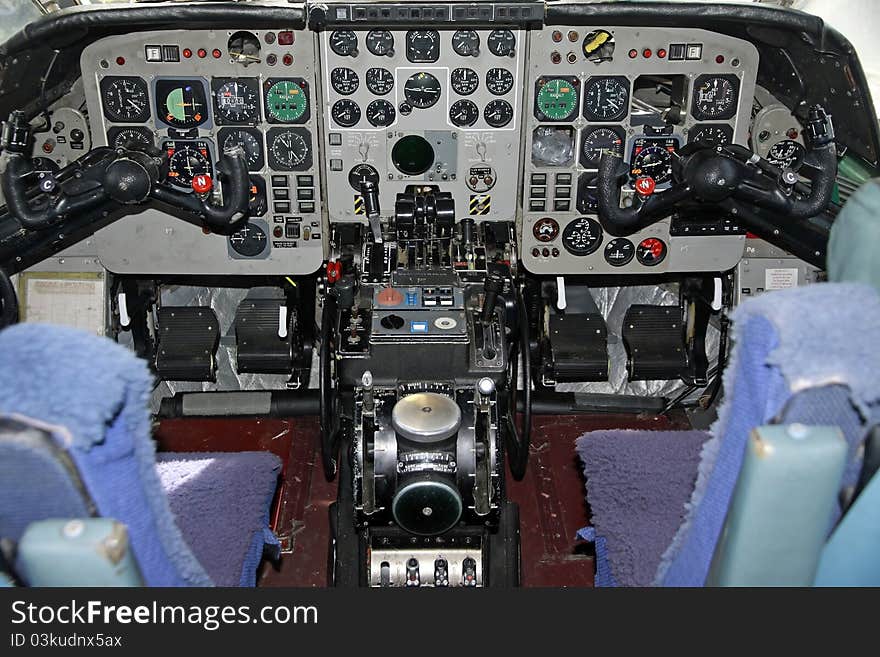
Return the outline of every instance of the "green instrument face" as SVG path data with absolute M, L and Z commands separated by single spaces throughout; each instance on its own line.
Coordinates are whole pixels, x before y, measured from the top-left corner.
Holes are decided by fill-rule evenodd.
M 565 120 L 576 112 L 578 103 L 578 92 L 570 81 L 562 79 L 552 79 L 542 85 L 537 95 L 537 109 L 549 119 L 558 121 Z
M 284 80 L 274 83 L 269 89 L 266 96 L 266 105 L 268 114 L 278 122 L 294 122 L 300 119 L 305 113 L 308 101 L 306 93 L 300 84 L 291 80 Z

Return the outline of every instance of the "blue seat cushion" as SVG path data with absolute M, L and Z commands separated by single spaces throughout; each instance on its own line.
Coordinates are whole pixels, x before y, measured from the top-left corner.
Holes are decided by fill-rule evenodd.
M 281 469 L 281 461 L 276 455 L 265 452 L 191 453 L 165 453 L 157 454 L 157 469 L 161 483 L 166 492 L 171 510 L 187 544 L 215 584 L 219 586 L 255 586 L 258 565 L 267 547 L 277 556 L 278 542 L 269 528 L 269 513 Z

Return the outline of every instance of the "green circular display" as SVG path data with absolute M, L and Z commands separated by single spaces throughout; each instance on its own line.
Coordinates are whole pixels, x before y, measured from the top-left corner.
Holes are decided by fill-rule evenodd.
M 565 120 L 576 111 L 578 103 L 578 92 L 571 81 L 563 79 L 553 79 L 544 83 L 539 90 L 536 101 L 538 110 L 549 119 L 558 121 Z
M 295 122 L 303 116 L 307 108 L 308 99 L 304 90 L 300 84 L 291 80 L 284 80 L 273 83 L 266 95 L 266 105 L 269 116 L 279 122 Z

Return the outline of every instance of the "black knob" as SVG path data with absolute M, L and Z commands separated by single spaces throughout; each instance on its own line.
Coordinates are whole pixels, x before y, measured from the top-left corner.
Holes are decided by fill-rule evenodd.
M 490 273 L 486 278 L 484 284 L 485 295 L 481 317 L 482 322 L 486 324 L 490 322 L 494 313 L 497 302 L 498 295 L 503 291 L 504 285 L 504 278 L 496 273 Z
M 84 138 L 84 132 L 80 129 L 76 128 L 70 131 L 70 138 L 71 142 L 75 143 L 79 143 L 83 142 Z
M 384 317 L 380 320 L 380 324 L 385 328 L 391 330 L 398 330 L 403 327 L 405 322 L 403 318 L 395 314 L 391 314 Z

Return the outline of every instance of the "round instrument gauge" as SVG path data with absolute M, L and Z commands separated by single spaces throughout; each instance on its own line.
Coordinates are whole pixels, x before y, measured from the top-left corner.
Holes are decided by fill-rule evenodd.
M 661 263 L 665 258 L 667 254 L 667 246 L 661 239 L 655 238 L 646 238 L 640 242 L 636 250 L 636 258 L 642 265 L 649 266 L 655 266 Z
M 418 135 L 408 135 L 399 139 L 392 148 L 392 162 L 399 171 L 406 175 L 415 176 L 425 173 L 433 164 L 435 155 L 433 148 L 427 140 Z
M 502 68 L 492 68 L 486 74 L 486 84 L 487 88 L 493 95 L 500 96 L 506 94 L 512 89 L 514 82 L 513 74 L 509 70 Z
M 116 122 L 143 122 L 148 120 L 150 115 L 150 109 L 147 84 L 141 77 L 104 77 L 100 83 L 100 89 L 104 114 L 107 119 Z
M 497 128 L 506 126 L 513 118 L 513 108 L 506 100 L 496 99 L 489 102 L 484 109 L 483 115 L 486 123 L 492 127 Z
M 261 169 L 264 163 L 263 144 L 262 134 L 257 129 L 251 128 L 222 128 L 218 134 L 218 142 L 224 150 L 231 147 L 238 146 L 244 150 L 249 172 Z
M 367 47 L 370 52 L 377 56 L 386 56 L 390 57 L 394 55 L 394 38 L 391 32 L 384 30 L 372 30 L 367 34 L 366 41 Z
M 396 111 L 392 103 L 383 99 L 376 99 L 369 103 L 366 108 L 366 117 L 369 123 L 376 127 L 386 127 L 392 124 L 396 117 Z
M 635 178 L 648 176 L 652 179 L 655 185 L 660 185 L 670 181 L 672 176 L 672 152 L 661 144 L 649 144 L 643 147 L 636 147 L 631 164 L 631 173 Z
M 200 141 L 168 141 L 163 144 L 163 148 L 168 154 L 168 178 L 170 183 L 178 187 L 191 190 L 194 177 L 200 175 L 210 175 L 212 171 L 210 161 L 210 156 L 205 143 Z
M 331 109 L 331 115 L 333 119 L 339 126 L 346 127 L 352 127 L 360 121 L 361 115 L 361 110 L 359 106 L 355 101 L 348 99 L 342 99 L 335 102 Z
M 378 172 L 374 166 L 364 163 L 353 166 L 348 175 L 348 180 L 351 187 L 356 191 L 360 191 L 361 182 L 371 182 L 378 185 L 380 181 L 380 177 Z
M 470 56 L 475 57 L 479 55 L 480 38 L 477 32 L 472 30 L 458 30 L 453 34 L 452 41 L 453 50 L 460 56 Z
M 305 128 L 273 128 L 267 133 L 268 154 L 269 164 L 272 169 L 279 170 L 303 170 L 309 168 L 312 162 L 311 149 L 311 136 Z
M 356 72 L 350 68 L 342 67 L 336 67 L 331 72 L 330 76 L 332 88 L 338 93 L 342 95 L 350 95 L 354 93 L 359 86 L 359 78 Z
M 153 134 L 148 128 L 142 127 L 115 127 L 108 130 L 108 144 L 115 149 L 124 148 L 137 148 L 150 147 L 154 146 L 154 139 Z
M 266 111 L 270 122 L 290 123 L 302 121 L 307 119 L 308 99 L 305 82 L 299 79 L 295 80 L 291 79 L 274 81 L 270 79 L 266 81 Z
M 238 230 L 229 236 L 229 243 L 232 250 L 244 257 L 254 257 L 260 255 L 266 247 L 268 242 L 268 238 L 266 232 L 258 225 L 254 222 L 248 221 Z
M 576 79 L 555 78 L 550 80 L 537 80 L 538 89 L 535 104 L 536 115 L 539 120 L 558 121 L 564 121 L 576 113 L 578 106 L 578 83 Z
M 464 96 L 470 95 L 478 88 L 480 79 L 478 74 L 472 69 L 468 68 L 457 68 L 452 71 L 450 78 L 451 86 L 457 94 Z
M 156 82 L 156 99 L 158 115 L 166 124 L 176 128 L 182 128 L 187 129 L 196 127 L 208 120 L 207 100 L 203 83 L 198 80 L 179 80 L 161 79 Z
M 382 68 L 371 68 L 366 71 L 365 78 L 367 87 L 374 95 L 386 95 L 393 89 L 394 83 L 394 76 L 388 69 Z
M 588 217 L 580 217 L 571 221 L 564 229 L 562 235 L 562 243 L 564 248 L 573 255 L 580 257 L 589 255 L 596 251 L 602 243 L 603 235 L 600 222 Z
M 774 144 L 769 150 L 766 159 L 772 164 L 777 167 L 795 170 L 799 169 L 804 157 L 806 153 L 805 148 L 798 142 L 791 140 L 783 140 Z
M 457 101 L 450 107 L 449 116 L 450 120 L 455 126 L 462 127 L 468 127 L 474 125 L 479 118 L 480 114 L 477 105 L 473 102 L 467 99 L 462 99 Z
M 223 80 L 214 89 L 214 104 L 217 122 L 221 124 L 226 123 L 251 123 L 259 120 L 260 116 L 259 84 L 256 78 Z
M 554 240 L 559 234 L 560 229 L 558 223 L 554 218 L 546 217 L 538 220 L 533 227 L 533 234 L 536 240 L 543 243 L 548 243 Z
M 580 158 L 582 166 L 596 169 L 603 153 L 608 153 L 622 157 L 624 145 L 624 136 L 621 129 L 614 127 L 600 127 L 586 130 L 583 139 Z
M 728 119 L 734 116 L 736 111 L 739 89 L 739 79 L 732 75 L 705 75 L 697 78 L 694 84 L 692 115 L 699 120 L 711 120 Z
M 248 212 L 251 217 L 256 217 L 263 216 L 267 210 L 266 185 L 265 181 L 261 176 L 253 175 L 250 178 L 250 192 Z
M 491 32 L 487 39 L 487 45 L 489 50 L 492 54 L 500 57 L 505 56 L 511 57 L 515 55 L 516 38 L 512 31 L 508 29 L 498 29 Z
M 733 130 L 729 125 L 723 124 L 714 125 L 710 124 L 694 125 L 689 134 L 689 143 L 699 143 L 712 146 L 725 145 L 732 143 L 733 139 Z
M 584 91 L 585 100 L 584 107 L 584 116 L 591 121 L 602 122 L 617 121 L 625 117 L 628 111 L 629 99 L 629 81 L 625 78 L 617 76 L 609 77 L 596 77 L 588 79 Z
M 603 256 L 606 262 L 610 265 L 616 267 L 621 267 L 631 262 L 635 255 L 635 246 L 628 238 L 615 238 L 608 242 L 604 250 Z
M 440 52 L 440 39 L 439 32 L 435 30 L 413 30 L 406 33 L 406 55 L 409 62 L 416 63 L 432 63 L 438 60 Z
M 437 103 L 440 98 L 442 89 L 440 83 L 436 77 L 429 73 L 425 72 L 419 72 L 409 77 L 406 82 L 404 88 L 404 95 L 407 101 L 411 106 L 422 109 L 428 108 Z
M 352 30 L 337 30 L 332 32 L 329 38 L 329 44 L 332 51 L 338 55 L 343 57 L 348 56 L 356 57 L 358 53 L 358 42 L 357 35 Z

